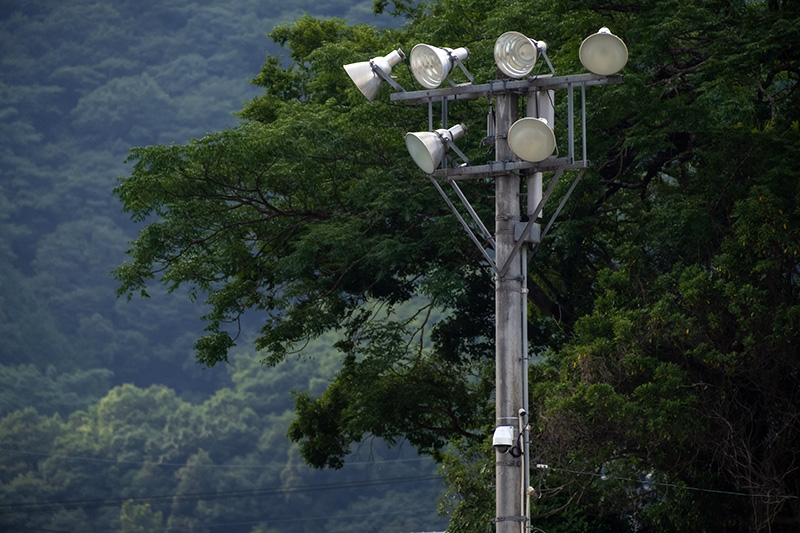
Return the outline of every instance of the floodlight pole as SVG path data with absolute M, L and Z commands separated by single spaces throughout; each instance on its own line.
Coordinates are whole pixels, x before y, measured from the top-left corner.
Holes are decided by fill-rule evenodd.
M 570 76 L 547 76 L 522 80 L 498 79 L 482 85 L 461 85 L 449 88 L 393 93 L 390 100 L 414 104 L 427 104 L 429 109 L 429 129 L 433 131 L 432 102 L 442 102 L 442 124 L 446 127 L 447 101 L 480 98 L 494 99 L 495 121 L 490 120 L 488 136 L 494 138 L 496 161 L 472 167 L 457 149 L 464 164 L 437 170 L 428 176 L 495 272 L 496 348 L 495 396 L 496 426 L 514 427 L 514 449 L 495 450 L 496 468 L 496 533 L 525 533 L 531 530 L 527 498 L 529 486 L 527 348 L 527 258 L 529 245 L 535 251 L 587 167 L 586 144 L 585 86 L 621 83 L 623 78 L 618 75 L 579 74 Z M 539 163 L 520 161 L 508 145 L 507 132 L 518 118 L 520 97 L 526 95 L 528 116 L 535 107 L 535 114 L 553 124 L 553 91 L 557 89 L 566 89 L 568 93 L 567 123 L 568 127 L 567 156 L 550 157 Z M 487 238 L 496 253 L 493 260 L 439 185 L 437 179 L 451 183 L 473 219 L 477 216 L 455 183 L 460 179 L 493 178 L 495 182 L 495 236 Z M 542 208 L 566 170 L 580 170 L 577 177 L 543 231 L 535 221 L 541 216 Z M 581 122 L 582 150 L 577 158 L 575 151 L 573 90 L 576 86 L 581 89 Z M 527 212 L 521 214 L 521 175 L 527 178 Z M 554 171 L 546 191 L 542 192 L 542 171 Z M 484 225 L 476 220 L 481 230 L 485 233 Z
M 515 230 L 521 221 L 520 204 L 520 172 L 509 172 L 495 177 L 495 225 L 496 261 L 498 265 L 509 265 L 506 274 L 498 273 L 495 277 L 496 303 L 496 396 L 495 400 L 496 426 L 518 426 L 518 413 L 523 404 L 523 377 L 520 371 L 520 356 L 522 352 L 523 324 L 522 302 L 523 288 L 522 266 L 516 246 Z M 526 521 L 520 502 L 519 492 L 523 481 L 523 462 L 519 454 L 495 452 L 496 460 L 496 533 L 518 533 Z M 495 96 L 495 132 L 506 132 L 518 117 L 518 96 L 505 93 Z M 507 136 L 502 134 L 495 137 L 496 157 L 498 161 L 510 161 L 516 159 L 507 142 Z

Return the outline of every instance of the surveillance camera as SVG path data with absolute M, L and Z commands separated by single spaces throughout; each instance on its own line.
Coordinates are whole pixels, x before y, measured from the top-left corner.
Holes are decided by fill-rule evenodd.
M 501 453 L 508 453 L 514 444 L 514 430 L 513 426 L 497 426 L 493 436 L 493 445 L 496 450 Z

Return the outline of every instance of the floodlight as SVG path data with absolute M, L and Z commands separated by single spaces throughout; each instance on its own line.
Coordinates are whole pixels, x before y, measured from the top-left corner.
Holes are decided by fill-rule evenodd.
M 595 74 L 602 75 L 611 75 L 620 71 L 627 64 L 628 52 L 625 43 L 618 37 L 612 34 L 608 28 L 603 27 L 596 33 L 586 38 L 582 43 L 579 50 L 580 61 L 586 69 Z
M 508 130 L 508 144 L 512 151 L 523 160 L 531 162 L 541 162 L 552 154 L 556 146 L 555 134 L 545 118 L 526 117 L 516 121 Z
M 383 57 L 376 57 L 369 61 L 355 63 L 344 65 L 344 69 L 359 89 L 370 102 L 376 98 L 382 82 L 387 81 L 393 67 L 404 59 L 405 55 L 402 50 L 398 49 Z
M 410 52 L 410 67 L 415 78 L 423 87 L 430 89 L 436 88 L 447 78 L 457 62 L 465 60 L 469 56 L 469 51 L 462 47 L 454 50 L 447 48 L 440 48 L 425 44 L 416 44 Z
M 434 132 L 425 132 L 407 133 L 405 137 L 406 146 L 414 162 L 427 174 L 431 174 L 441 163 L 443 158 L 449 147 L 448 143 L 463 136 L 466 132 L 466 127 L 463 123 L 447 129 L 439 129 Z
M 513 78 L 523 78 L 533 69 L 539 53 L 546 51 L 546 44 L 541 41 L 535 41 L 518 32 L 511 31 L 503 34 L 496 41 L 494 49 L 495 62 L 502 72 Z

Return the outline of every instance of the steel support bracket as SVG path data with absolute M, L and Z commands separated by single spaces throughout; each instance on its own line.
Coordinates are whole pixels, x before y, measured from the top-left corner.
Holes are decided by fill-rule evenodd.
M 526 522 L 528 517 L 522 516 L 507 516 L 505 517 L 495 517 L 492 521 L 496 523 L 501 522 Z
M 528 226 L 527 222 L 516 222 L 514 229 L 514 237 L 515 241 L 521 241 L 536 244 L 541 243 L 541 228 L 539 223 L 535 223 L 531 226 Z

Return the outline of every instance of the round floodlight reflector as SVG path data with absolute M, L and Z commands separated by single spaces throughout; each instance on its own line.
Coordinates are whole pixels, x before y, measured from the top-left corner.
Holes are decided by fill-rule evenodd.
M 415 78 L 423 87 L 431 89 L 438 87 L 447 78 L 454 67 L 456 60 L 465 60 L 468 56 L 468 50 L 462 47 L 455 50 L 447 48 L 440 48 L 425 44 L 416 44 L 410 54 L 410 67 Z
M 508 144 L 514 153 L 523 160 L 531 162 L 540 162 L 552 155 L 556 146 L 556 141 L 554 133 L 544 118 L 525 117 L 515 122 L 508 130 Z
M 522 78 L 529 74 L 533 68 L 538 56 L 537 45 L 533 40 L 518 32 L 511 31 L 503 34 L 497 39 L 494 49 L 494 55 L 496 64 L 501 71 L 512 78 Z
M 416 44 L 410 54 L 410 67 L 415 78 L 423 87 L 431 89 L 439 86 L 446 78 L 451 68 L 451 61 L 447 54 L 443 49 L 424 44 Z
M 375 99 L 384 80 L 376 71 L 376 67 L 379 68 L 388 76 L 394 66 L 405 58 L 403 51 L 398 49 L 383 57 L 377 57 L 369 61 L 354 63 L 343 66 L 348 75 L 365 97 L 371 102 Z
M 580 61 L 587 70 L 598 75 L 611 75 L 620 71 L 627 64 L 628 52 L 625 43 L 617 36 L 611 33 L 608 28 L 603 27 L 596 33 L 584 39 L 579 50 Z
M 462 123 L 449 129 L 440 129 L 433 132 L 425 132 L 407 133 L 405 137 L 405 142 L 412 159 L 422 170 L 428 174 L 433 173 L 440 165 L 448 148 L 445 140 L 452 141 L 460 137 L 466 132 L 466 128 Z
M 416 133 L 407 133 L 405 137 L 406 146 L 413 160 L 425 173 L 430 174 L 438 167 L 442 160 L 445 150 L 444 144 L 439 136 L 433 132 L 418 132 Z
M 383 80 L 375 73 L 369 62 L 360 62 L 344 65 L 344 68 L 351 79 L 366 98 L 371 102 L 375 100 Z

